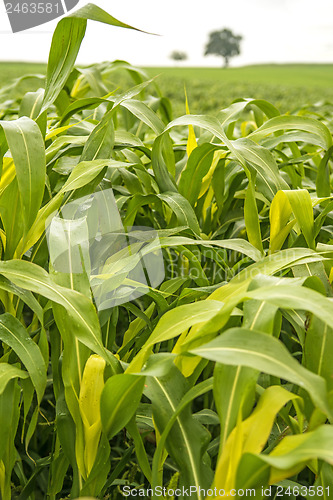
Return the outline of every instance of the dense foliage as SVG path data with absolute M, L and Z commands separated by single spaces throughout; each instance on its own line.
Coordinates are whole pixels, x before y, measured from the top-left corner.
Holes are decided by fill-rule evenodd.
M 143 78 L 147 80 L 156 75 L 156 81 L 163 96 L 171 100 L 173 117 L 181 116 L 185 113 L 184 96 L 184 85 L 190 100 L 192 114 L 210 114 L 217 117 L 219 111 L 240 97 L 247 97 L 254 96 L 258 99 L 268 100 L 283 113 L 299 114 L 310 110 L 314 113 L 325 114 L 332 122 L 332 114 L 333 90 L 331 84 L 333 77 L 333 65 L 307 64 L 269 65 L 262 65 L 242 67 L 233 67 L 228 69 L 204 67 L 199 68 L 183 67 L 177 65 L 177 67 L 150 67 L 140 71 Z M 7 86 L 9 81 L 16 79 L 11 85 L 11 97 L 18 97 L 23 95 L 25 91 L 31 91 L 45 86 L 44 77 L 47 68 L 44 64 L 30 63 L 12 63 L 0 62 L 0 86 Z M 118 93 L 126 90 L 133 85 L 133 79 L 126 69 L 121 69 L 119 64 L 117 70 L 113 72 L 107 83 L 108 89 Z M 41 76 L 37 79 L 31 77 L 37 74 Z
M 51 48 L 45 88 L 34 90 L 41 77 L 31 77 L 2 91 L 0 208 L 1 224 L 0 298 L 1 302 L 0 328 L 1 350 L 0 377 L 0 490 L 2 499 L 57 499 L 90 495 L 99 498 L 122 498 L 122 487 L 141 488 L 169 486 L 170 490 L 193 487 L 190 498 L 203 500 L 209 487 L 229 493 L 254 488 L 257 498 L 267 498 L 262 489 L 272 486 L 270 498 L 309 498 L 315 495 L 328 499 L 333 485 L 333 413 L 332 394 L 333 310 L 332 306 L 333 214 L 331 159 L 332 152 L 331 115 L 324 109 L 321 115 L 305 111 L 283 115 L 268 101 L 241 98 L 213 116 L 187 114 L 172 121 L 170 101 L 161 95 L 155 81 L 145 81 L 144 73 L 123 62 L 105 63 L 78 70 L 73 67 L 89 19 L 129 28 L 91 4 L 57 24 Z M 50 256 L 50 217 L 62 207 L 74 206 L 81 216 L 92 193 L 104 195 L 112 189 L 118 209 L 108 218 L 108 205 L 103 205 L 108 223 L 119 219 L 124 227 L 143 226 L 155 229 L 163 253 L 165 277 L 157 287 L 149 286 L 134 300 L 99 309 L 92 287 L 106 286 L 109 293 L 128 288 L 141 290 L 142 284 L 129 280 L 137 256 L 112 253 L 92 278 L 84 264 L 93 254 L 80 242 L 78 254 L 65 253 L 65 270 L 59 270 Z M 113 75 L 124 68 L 135 82 L 126 92 L 113 92 Z M 87 230 L 86 242 L 94 230 L 87 217 L 72 219 Z M 144 251 L 152 260 L 158 247 L 149 244 Z M 54 233 L 54 245 L 61 244 L 61 233 Z M 78 259 L 82 268 L 74 271 Z

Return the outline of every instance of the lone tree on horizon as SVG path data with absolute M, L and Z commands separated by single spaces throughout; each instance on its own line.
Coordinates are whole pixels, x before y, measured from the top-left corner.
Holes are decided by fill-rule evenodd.
M 242 36 L 236 35 L 229 29 L 226 28 L 221 30 L 212 32 L 209 35 L 209 40 L 206 46 L 204 55 L 211 55 L 209 54 L 220 56 L 224 58 L 224 68 L 228 67 L 230 58 L 240 54 L 240 43 L 242 39 Z
M 170 54 L 170 56 L 169 57 L 174 60 L 177 61 L 183 61 L 187 59 L 187 55 L 186 52 L 175 50 Z

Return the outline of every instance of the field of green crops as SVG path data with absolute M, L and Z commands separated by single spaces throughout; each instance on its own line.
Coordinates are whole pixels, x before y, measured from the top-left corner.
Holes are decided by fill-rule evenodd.
M 287 65 L 264 65 L 225 69 L 221 68 L 146 68 L 147 73 L 152 76 L 159 75 L 157 80 L 164 95 L 171 99 L 176 117 L 184 113 L 184 84 L 191 103 L 191 112 L 200 114 L 207 113 L 217 115 L 218 111 L 227 106 L 234 100 L 241 97 L 253 97 L 268 100 L 272 103 L 282 112 L 296 112 L 305 106 L 311 106 L 315 112 L 317 105 L 333 101 L 333 65 L 320 65 L 291 64 Z
M 130 29 L 91 3 L 58 23 L 53 37 L 45 81 L 43 74 L 24 76 L 0 89 L 0 308 L 0 500 L 120 499 L 126 497 L 203 500 L 228 498 L 289 499 L 333 498 L 333 198 L 332 194 L 333 112 L 329 88 L 323 85 L 320 105 L 310 95 L 319 91 L 309 85 L 305 102 L 292 100 L 293 83 L 284 87 L 284 109 L 255 82 L 241 95 L 214 94 L 212 107 L 207 110 L 203 87 L 186 84 L 188 103 L 180 77 L 177 91 L 165 80 L 147 79 L 146 73 L 120 60 L 78 69 L 74 65 L 88 22 L 97 21 Z
M 185 112 L 184 86 L 191 105 L 191 113 L 202 114 L 208 113 L 216 116 L 221 109 L 228 106 L 232 101 L 241 97 L 253 97 L 268 100 L 278 108 L 280 112 L 300 112 L 305 106 L 315 112 L 324 105 L 333 101 L 333 65 L 308 64 L 270 65 L 251 66 L 239 68 L 183 68 L 179 67 L 143 68 L 147 78 L 156 77 L 156 81 L 163 95 L 171 100 L 174 118 L 180 116 Z M 27 74 L 46 74 L 46 65 L 34 63 L 2 63 L 0 65 L 0 86 L 8 84 L 11 79 L 21 77 Z M 119 70 L 113 74 L 109 84 L 110 89 L 121 89 L 125 91 L 134 81 L 126 70 Z

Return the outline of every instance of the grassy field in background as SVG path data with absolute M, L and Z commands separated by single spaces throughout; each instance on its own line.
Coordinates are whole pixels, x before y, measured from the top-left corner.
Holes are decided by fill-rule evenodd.
M 145 68 L 149 73 L 155 75 L 160 74 L 177 79 L 181 79 L 190 80 L 199 78 L 203 80 L 218 81 L 225 83 L 231 83 L 241 80 L 245 80 L 249 83 L 267 83 L 275 85 L 286 85 L 312 87 L 327 87 L 332 86 L 333 78 L 333 64 L 318 65 L 314 64 L 287 64 L 283 65 L 275 64 L 268 64 L 266 65 L 256 65 L 233 68 L 207 68 L 175 67 Z
M 158 80 L 162 93 L 171 99 L 176 115 L 184 113 L 184 85 L 185 83 L 190 103 L 190 109 L 192 113 L 211 113 L 216 114 L 219 110 L 228 105 L 235 99 L 242 97 L 249 97 L 269 100 L 283 112 L 292 111 L 299 107 L 325 101 L 333 102 L 333 65 L 299 64 L 292 65 L 261 65 L 227 69 L 221 68 L 146 68 L 147 73 L 152 76 L 159 75 Z
M 333 64 L 292 64 L 288 65 L 258 65 L 235 68 L 200 68 L 164 67 L 144 68 L 149 76 L 158 76 L 157 81 L 163 94 L 171 99 L 175 117 L 185 113 L 184 98 L 184 84 L 186 85 L 190 106 L 191 113 L 209 113 L 216 114 L 219 110 L 228 105 L 235 99 L 246 96 L 252 98 L 267 99 L 279 108 L 281 112 L 292 111 L 305 105 L 313 105 L 320 102 L 333 102 Z M 0 63 L 0 88 L 14 78 L 29 74 L 45 72 L 46 65 L 35 63 L 7 63 Z M 129 84 L 116 76 L 115 85 L 125 86 Z
M 0 88 L 8 84 L 12 80 L 19 77 L 23 76 L 27 74 L 45 74 L 46 70 L 46 64 L 38 63 L 12 62 L 0 62 Z

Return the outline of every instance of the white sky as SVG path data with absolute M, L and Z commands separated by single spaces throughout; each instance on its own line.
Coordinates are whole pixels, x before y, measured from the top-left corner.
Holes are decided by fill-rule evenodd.
M 124 0 L 116 2 L 109 0 L 91 0 L 120 20 L 144 30 L 162 35 L 158 37 L 113 27 L 90 21 L 78 58 L 78 63 L 89 63 L 107 60 L 124 59 L 134 65 L 155 66 L 174 65 L 169 56 L 173 50 L 183 50 L 189 55 L 185 64 L 191 66 L 220 66 L 222 61 L 215 56 L 203 57 L 204 48 L 210 31 L 226 27 L 243 36 L 242 55 L 232 60 L 231 64 L 237 66 L 246 64 L 270 62 L 276 63 L 287 62 L 333 62 L 333 0 L 134 0 Z M 53 21 L 40 27 L 20 33 L 12 34 L 7 16 L 4 10 L 3 0 L 0 0 L 0 60 L 41 61 L 47 60 L 52 33 L 57 21 Z M 78 7 L 86 4 L 89 0 L 80 0 Z

